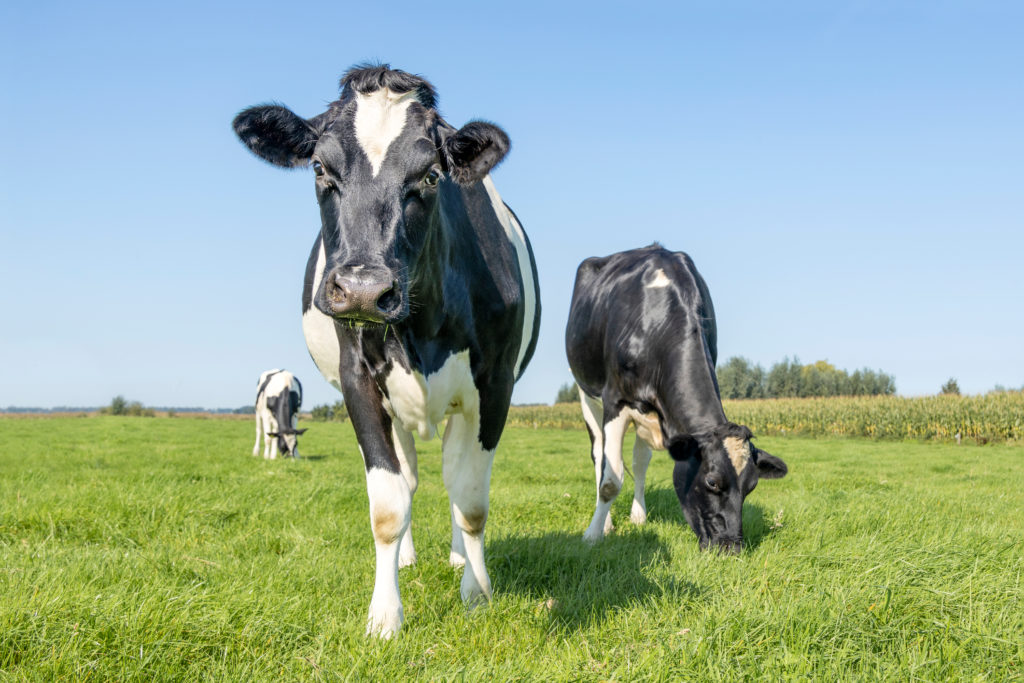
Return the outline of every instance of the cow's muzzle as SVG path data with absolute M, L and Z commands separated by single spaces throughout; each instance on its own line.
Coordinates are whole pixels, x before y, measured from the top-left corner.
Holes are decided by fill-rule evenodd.
M 723 536 L 714 539 L 706 538 L 699 538 L 700 550 L 709 550 L 716 553 L 736 555 L 740 553 L 743 548 L 743 541 L 742 537 Z
M 359 273 L 344 273 L 336 269 L 329 273 L 325 281 L 324 296 L 327 312 L 334 317 L 378 323 L 395 322 L 403 310 L 403 299 L 399 282 L 390 278 L 384 279 L 377 277 L 361 277 Z

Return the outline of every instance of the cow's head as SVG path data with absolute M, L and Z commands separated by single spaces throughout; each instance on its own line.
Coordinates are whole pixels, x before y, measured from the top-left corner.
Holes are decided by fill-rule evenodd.
M 509 150 L 509 139 L 499 127 L 483 122 L 472 122 L 457 131 L 446 123 L 435 109 L 436 97 L 433 87 L 421 78 L 383 66 L 353 68 L 341 79 L 341 98 L 331 104 L 326 112 L 308 120 L 279 105 L 258 106 L 243 111 L 234 119 L 234 131 L 254 154 L 280 167 L 312 167 L 321 215 L 326 267 L 313 303 L 326 315 L 366 323 L 398 323 L 408 316 L 410 309 L 410 286 L 419 279 L 437 281 L 429 271 L 430 259 L 420 257 L 438 249 L 436 230 L 439 220 L 439 199 L 447 192 L 458 191 L 454 184 L 471 185 L 484 178 Z
M 297 441 L 297 437 L 305 433 L 308 428 L 296 429 L 291 427 L 275 432 L 268 432 L 268 435 L 277 439 L 279 451 L 285 454 L 290 454 L 298 458 Z
M 752 434 L 747 427 L 728 422 L 712 432 L 680 439 L 670 445 L 670 454 L 676 461 L 673 476 L 673 483 L 685 517 L 698 538 L 702 550 L 713 546 L 727 551 L 738 552 L 742 547 L 742 505 L 745 498 L 757 485 L 759 478 L 781 478 L 787 474 L 787 466 L 782 460 L 754 446 L 751 442 Z

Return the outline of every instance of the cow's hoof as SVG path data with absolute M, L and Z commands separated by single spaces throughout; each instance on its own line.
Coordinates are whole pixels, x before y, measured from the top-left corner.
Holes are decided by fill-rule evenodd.
M 598 529 L 596 530 L 590 528 L 584 533 L 583 538 L 584 542 L 593 545 L 603 540 L 604 534 L 602 530 Z
M 449 565 L 455 568 L 464 567 L 466 562 L 465 556 L 458 553 L 452 550 L 449 557 Z
M 463 578 L 460 591 L 461 596 L 465 606 L 468 611 L 472 611 L 479 607 L 486 605 L 490 602 L 492 596 L 489 581 L 487 581 L 487 585 L 482 587 L 475 579 L 472 575 L 472 573 L 467 571 Z
M 417 560 L 417 557 L 414 549 L 405 550 L 404 543 L 400 551 L 398 565 L 400 569 L 415 564 Z
M 642 525 L 646 523 L 647 519 L 647 513 L 644 507 L 642 506 L 634 500 L 632 507 L 630 519 L 633 524 L 638 525 Z
M 615 528 L 612 522 L 611 514 L 610 513 L 606 516 L 603 529 L 605 536 L 613 532 Z
M 371 637 L 376 637 L 386 640 L 390 639 L 399 634 L 403 621 L 403 615 L 401 607 L 397 609 L 378 609 L 371 605 L 367 622 L 366 636 Z

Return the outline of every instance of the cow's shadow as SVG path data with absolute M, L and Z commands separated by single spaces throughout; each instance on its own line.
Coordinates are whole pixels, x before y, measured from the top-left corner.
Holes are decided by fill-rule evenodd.
M 639 603 L 668 591 L 696 595 L 700 592 L 694 584 L 660 576 L 657 583 L 651 580 L 651 567 L 669 563 L 669 550 L 653 531 L 631 526 L 627 523 L 593 547 L 582 541 L 582 530 L 573 533 L 553 532 L 536 535 L 512 534 L 487 542 L 488 568 L 495 585 L 500 585 L 502 594 L 524 596 L 534 604 L 537 614 L 548 619 L 551 627 L 561 630 L 576 631 L 603 619 L 605 613 L 618 607 Z
M 696 537 L 685 520 L 675 490 L 671 488 L 655 488 L 645 491 L 645 499 L 648 510 L 648 519 L 652 521 L 660 521 L 673 522 L 681 525 L 681 531 L 691 535 L 696 542 Z M 774 533 L 778 527 L 764 508 L 755 503 L 744 502 L 742 510 L 744 545 L 745 550 L 757 548 L 765 538 Z

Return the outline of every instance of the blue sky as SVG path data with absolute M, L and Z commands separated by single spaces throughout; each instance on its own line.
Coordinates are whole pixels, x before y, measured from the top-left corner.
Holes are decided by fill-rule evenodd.
M 903 395 L 932 394 L 952 375 L 967 393 L 1024 385 L 1024 40 L 1024 5 L 1009 2 L 339 3 L 70 3 L 6 2 L 0 10 L 0 311 L 0 355 L 4 360 L 0 405 L 100 405 L 118 393 L 150 405 L 240 406 L 252 402 L 257 377 L 264 368 L 288 367 L 304 381 L 307 407 L 338 398 L 307 357 L 299 322 L 303 266 L 319 226 L 310 171 L 282 171 L 253 158 L 230 132 L 233 114 L 251 104 L 277 100 L 308 118 L 337 96 L 337 78 L 352 64 L 374 59 L 427 77 L 439 90 L 441 110 L 453 125 L 484 117 L 506 128 L 514 149 L 493 178 L 521 219 L 537 253 L 544 311 L 539 348 L 514 397 L 516 402 L 549 402 L 569 375 L 562 338 L 575 268 L 581 259 L 659 241 L 691 255 L 709 283 L 718 315 L 720 361 L 739 354 L 767 367 L 786 356 L 887 371 Z

